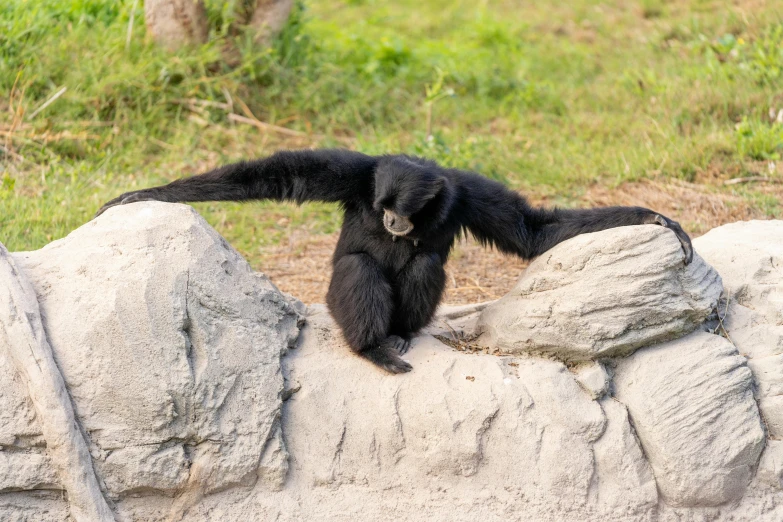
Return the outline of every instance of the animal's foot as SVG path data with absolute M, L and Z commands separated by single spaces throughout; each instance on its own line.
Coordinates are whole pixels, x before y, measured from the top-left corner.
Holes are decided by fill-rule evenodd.
M 401 356 L 408 352 L 411 346 L 411 342 L 409 339 L 401 337 L 396 335 L 392 335 L 387 338 L 383 343 L 389 343 Z
M 395 374 L 408 372 L 412 370 L 412 366 L 401 358 L 398 354 L 400 353 L 400 345 L 406 342 L 398 336 L 390 336 L 378 345 L 366 349 L 360 352 L 360 354 L 388 372 Z
M 98 217 L 107 210 L 112 207 L 119 205 L 127 204 L 140 201 L 150 201 L 158 199 L 148 190 L 139 190 L 141 191 L 136 191 L 125 193 L 111 200 L 102 206 L 96 213 L 94 217 Z
M 652 224 L 657 224 L 670 229 L 674 232 L 681 244 L 685 257 L 685 265 L 689 264 L 693 258 L 693 249 L 691 241 L 688 235 L 681 227 L 679 223 L 660 214 L 655 214 L 651 223 Z

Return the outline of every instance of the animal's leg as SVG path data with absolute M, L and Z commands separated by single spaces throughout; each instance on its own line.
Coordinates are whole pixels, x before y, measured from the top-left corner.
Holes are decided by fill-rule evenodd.
M 341 329 L 348 344 L 353 350 L 391 373 L 400 373 L 410 371 L 413 367 L 399 357 L 395 345 L 396 340 L 388 337 L 390 323 L 393 311 L 393 292 L 379 265 L 367 254 L 352 254 L 343 257 L 336 261 L 327 297 L 327 303 L 331 312 Z
M 395 305 L 391 328 L 391 332 L 401 338 L 404 342 L 398 344 L 400 353 L 406 353 L 410 346 L 409 341 L 411 337 L 430 322 L 440 301 L 445 285 L 446 278 L 441 258 L 435 253 L 417 254 L 400 270 L 395 279 Z

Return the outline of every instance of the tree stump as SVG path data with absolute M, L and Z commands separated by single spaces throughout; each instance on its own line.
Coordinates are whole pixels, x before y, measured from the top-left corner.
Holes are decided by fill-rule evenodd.
M 204 5 L 201 0 L 145 0 L 145 22 L 148 30 L 153 37 L 155 41 L 171 50 L 176 50 L 184 45 L 201 44 L 207 41 L 208 33 L 208 22 Z

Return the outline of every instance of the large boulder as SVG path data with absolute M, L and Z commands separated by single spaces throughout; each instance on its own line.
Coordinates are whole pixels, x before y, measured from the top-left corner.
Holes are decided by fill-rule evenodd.
M 294 301 L 280 293 L 263 275 L 256 273 L 190 206 L 147 203 L 109 213 L 40 250 L 12 255 L 15 263 L 35 289 L 49 343 L 70 394 L 83 431 L 89 435 L 93 463 L 110 498 L 116 499 L 139 492 L 172 495 L 193 488 L 206 493 L 242 484 L 251 486 L 260 477 L 269 489 L 280 487 L 288 466 L 287 454 L 281 444 L 280 422 L 283 384 L 280 357 L 296 339 L 301 318 Z M 0 415 L 10 418 L 0 426 L 0 440 L 5 448 L 19 448 L 40 461 L 38 465 L 17 465 L 14 479 L 5 480 L 8 489 L 37 489 L 56 486 L 45 460 L 36 457 L 35 448 L 47 445 L 36 422 L 36 414 L 7 361 L 0 352 L 0 372 L 6 384 L 0 388 Z M 0 450 L 0 464 L 29 458 L 23 454 Z
M 694 246 L 704 259 L 714 267 L 722 276 L 727 293 L 735 301 L 762 314 L 768 324 L 783 325 L 783 221 L 757 221 L 736 222 L 713 229 L 694 241 Z
M 720 321 L 716 328 L 730 339 L 740 352 L 749 358 L 748 364 L 753 373 L 759 405 L 771 438 L 779 440 L 783 438 L 783 221 L 751 221 L 734 223 L 716 228 L 694 241 L 696 247 L 709 262 L 719 270 L 724 280 L 726 292 L 725 301 L 719 311 Z
M 679 247 L 665 228 L 647 227 L 607 231 L 571 286 L 605 287 L 613 276 L 610 257 L 621 266 L 615 276 L 630 286 L 621 297 L 652 316 L 634 325 L 647 333 L 636 335 L 617 326 L 621 342 L 599 356 L 583 342 L 579 365 L 522 354 L 504 355 L 475 343 L 474 327 L 480 315 L 495 304 L 443 309 L 431 331 L 460 349 L 455 349 L 427 333 L 418 337 L 408 355 L 414 372 L 389 376 L 350 351 L 323 305 L 307 309 L 307 325 L 299 332 L 302 307 L 256 273 L 189 207 L 151 202 L 115 207 L 65 238 L 38 251 L 8 255 L 0 274 L 0 389 L 0 520 L 89 520 L 77 506 L 80 490 L 64 467 L 63 452 L 86 444 L 78 472 L 100 486 L 92 489 L 118 520 L 450 520 L 459 521 L 516 519 L 550 521 L 783 520 L 780 449 L 770 443 L 759 465 L 764 436 L 745 361 L 725 338 L 701 331 L 662 345 L 659 340 L 688 333 L 713 309 L 720 279 L 698 259 L 686 270 Z M 52 409 L 42 407 L 43 392 L 30 380 L 45 369 L 61 375 L 62 391 L 73 407 L 57 426 L 79 435 L 68 441 L 54 438 L 50 429 Z M 553 307 L 552 324 L 574 325 L 573 307 Z M 36 370 L 38 358 L 24 355 L 31 344 L 50 352 L 50 363 Z M 6 284 L 24 289 L 26 280 L 31 288 L 24 299 L 6 302 Z M 650 256 L 648 242 L 653 244 L 660 262 L 634 266 Z M 638 344 L 644 345 L 628 359 L 610 358 Z M 579 264 L 570 256 L 568 242 L 562 248 L 564 263 Z M 610 321 L 612 314 L 596 308 L 591 316 Z M 574 238 L 579 251 L 597 239 Z M 544 265 L 554 267 L 558 259 L 550 255 Z M 588 297 L 580 290 L 571 301 Z
M 312 306 L 298 346 L 285 358 L 289 383 L 296 391 L 286 405 L 286 425 L 296 428 L 286 432 L 287 447 L 291 453 L 292 475 L 286 488 L 296 492 L 300 510 L 288 515 L 292 519 L 322 518 L 340 520 L 349 513 L 367 519 L 474 520 L 477 513 L 524 513 L 535 519 L 558 518 L 567 514 L 597 515 L 619 520 L 626 516 L 640 517 L 659 503 L 654 478 L 621 404 L 595 402 L 563 363 L 540 359 L 523 359 L 455 351 L 429 335 L 415 339 L 409 359 L 415 370 L 401 379 L 383 373 L 348 351 L 334 322 L 322 306 Z
M 483 344 L 506 353 L 550 354 L 561 360 L 578 361 L 626 355 L 643 346 L 678 338 L 694 330 L 715 310 L 722 288 L 719 275 L 696 254 L 691 264 L 685 266 L 682 248 L 672 232 L 655 224 L 619 228 L 578 236 L 556 246 L 531 263 L 511 292 L 486 308 L 479 319 Z
M 658 489 L 669 504 L 677 506 L 715 506 L 741 498 L 752 477 L 764 445 L 765 435 L 752 391 L 752 377 L 745 360 L 727 340 L 719 336 L 699 331 L 683 338 L 640 350 L 629 357 L 618 361 L 614 381 L 616 398 L 627 406 L 642 445 L 655 473 Z

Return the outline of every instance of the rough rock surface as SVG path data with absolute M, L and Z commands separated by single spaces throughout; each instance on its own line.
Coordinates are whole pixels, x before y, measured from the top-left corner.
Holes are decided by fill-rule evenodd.
M 783 488 L 783 441 L 777 440 L 769 440 L 763 453 L 760 460 L 757 475 L 758 479 L 766 483 L 779 489 Z
M 722 275 L 727 292 L 733 300 L 764 315 L 769 324 L 783 325 L 783 220 L 739 222 L 721 226 L 696 239 L 693 244 L 705 260 L 709 263 Z
M 39 421 L 36 417 L 35 409 L 19 374 L 5 349 L 0 349 L 0 449 L 0 491 L 7 491 L 15 489 L 33 489 L 37 490 L 52 489 L 61 490 L 59 482 L 46 454 L 46 446 Z
M 722 289 L 719 275 L 696 254 L 691 265 L 684 266 L 684 254 L 674 234 L 660 226 L 644 225 L 620 228 L 578 236 L 555 247 L 531 263 L 511 292 L 486 308 L 479 319 L 483 343 L 507 353 L 551 354 L 562 360 L 579 361 L 626 355 L 640 347 L 677 338 L 695 330 L 715 308 Z
M 285 519 L 307 518 L 314 502 L 327 492 L 334 498 L 320 509 L 330 517 L 344 519 L 384 508 L 392 511 L 377 519 L 470 520 L 483 513 L 496 517 L 518 511 L 536 519 L 556 519 L 570 512 L 599 517 L 641 516 L 658 505 L 654 477 L 629 424 L 624 406 L 609 399 L 603 404 L 592 400 L 562 363 L 543 359 L 505 357 L 457 352 L 427 335 L 416 339 L 409 358 L 415 370 L 403 380 L 382 373 L 348 351 L 324 307 L 311 307 L 298 347 L 286 356 L 288 386 L 297 390 L 286 404 L 284 425 L 301 427 L 285 434 L 291 457 L 291 473 L 286 487 L 304 507 L 284 514 Z M 328 376 L 361 375 L 346 386 Z M 386 491 L 394 497 L 379 500 L 374 493 Z M 352 495 L 364 500 L 357 505 L 346 504 Z M 336 509 L 349 510 L 341 517 Z M 275 511 L 263 512 L 273 518 Z
M 45 322 L 46 333 L 84 431 L 89 436 L 95 469 L 103 479 L 109 499 L 135 493 L 171 495 L 193 488 L 205 494 L 241 484 L 252 485 L 259 475 L 271 487 L 278 487 L 287 470 L 287 455 L 260 467 L 266 449 L 272 452 L 279 429 L 282 381 L 280 357 L 297 337 L 300 316 L 292 304 L 264 276 L 254 273 L 246 262 L 188 206 L 149 203 L 109 213 L 38 251 L 13 255 L 23 274 L 33 283 Z M 10 391 L 0 394 L 3 405 L 16 406 L 13 422 L 0 428 L 2 439 L 34 447 L 42 436 L 26 400 L 12 376 Z M 50 470 L 41 466 L 29 466 L 30 474 L 21 481 L 32 485 L 50 477 Z M 8 363 L 0 357 L 0 370 L 8 377 Z
M 677 506 L 716 506 L 741 497 L 750 481 L 764 445 L 765 436 L 752 391 L 752 377 L 744 359 L 725 338 L 699 331 L 683 338 L 640 350 L 617 363 L 614 379 L 616 398 L 627 406 L 645 452 L 655 473 L 659 490 L 669 504 Z
M 36 293 L 28 280 L 22 273 L 4 246 L 0 244 L 0 332 L 0 349 L 15 366 L 15 376 L 20 378 L 33 404 L 49 460 L 38 454 L 31 460 L 16 458 L 11 464 L 36 474 L 36 468 L 51 466 L 58 476 L 58 481 L 68 493 L 71 512 L 75 519 L 108 522 L 113 521 L 113 514 L 102 493 L 95 473 L 86 438 L 79 426 L 69 392 L 56 362 L 44 328 Z M 27 487 L 54 486 L 54 480 L 43 484 L 25 483 Z M 14 488 L 13 484 L 6 487 Z
M 720 310 L 723 321 L 719 326 L 741 352 L 749 358 L 748 364 L 752 371 L 757 385 L 756 390 L 759 406 L 771 438 L 783 440 L 783 221 L 751 221 L 735 223 L 716 228 L 696 240 L 694 244 L 708 261 L 719 270 L 724 279 L 727 299 Z
M 150 521 L 309 520 L 410 520 L 663 521 L 698 520 L 783 521 L 783 493 L 780 489 L 780 451 L 771 440 L 759 464 L 764 437 L 743 357 L 723 338 L 700 331 L 678 340 L 640 349 L 627 359 L 588 360 L 568 369 L 562 362 L 526 355 L 494 355 L 455 350 L 427 334 L 417 337 L 408 356 L 415 370 L 403 376 L 387 375 L 349 351 L 324 307 L 313 305 L 294 349 L 300 308 L 247 264 L 187 206 L 145 203 L 114 208 L 69 236 L 39 251 L 12 256 L 35 288 L 48 341 L 69 392 L 103 492 L 118 520 Z M 0 349 L 0 519 L 61 521 L 75 516 L 23 380 L 4 349 Z M 664 307 L 670 317 L 643 342 L 654 344 L 660 331 L 684 333 L 697 326 L 720 283 L 706 264 L 690 273 L 677 267 L 664 229 L 645 227 L 635 233 L 641 245 L 656 243 L 659 264 L 650 264 L 636 291 Z M 471 334 L 481 311 L 495 304 L 444 309 L 431 331 L 446 335 Z M 634 264 L 617 252 L 635 247 L 621 228 L 597 250 L 613 253 L 629 285 Z M 597 255 L 581 277 L 606 287 L 606 269 Z M 653 284 L 667 285 L 668 298 L 651 291 Z M 760 349 L 749 333 L 747 344 Z M 646 310 L 642 297 L 635 306 Z

